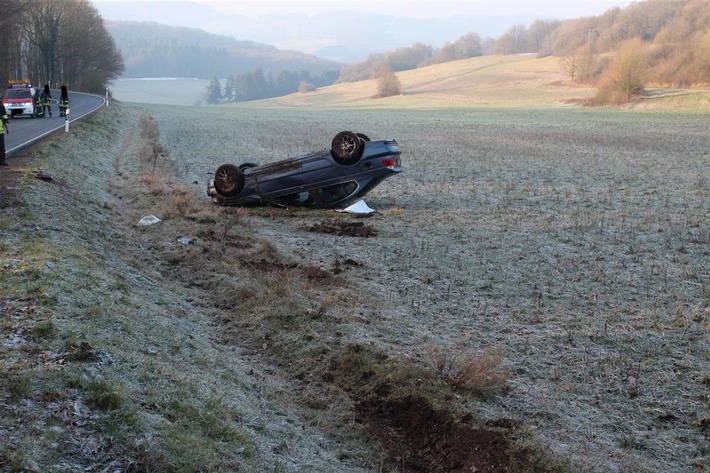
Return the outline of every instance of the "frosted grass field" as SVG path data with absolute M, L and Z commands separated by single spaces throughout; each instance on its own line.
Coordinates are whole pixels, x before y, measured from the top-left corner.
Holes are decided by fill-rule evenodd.
M 112 82 L 109 87 L 109 92 L 114 99 L 124 102 L 164 105 L 194 106 L 203 102 L 209 80 L 182 78 L 147 78 L 145 79 L 118 79 Z
M 200 120 L 183 107 L 135 106 L 136 113 L 150 112 L 160 124 L 161 140 L 181 165 L 186 183 L 198 182 L 199 193 L 219 163 L 268 162 L 328 146 L 334 133 L 347 129 L 378 138 L 395 138 L 402 145 L 404 173 L 383 183 L 365 200 L 380 213 L 370 221 L 380 235 L 367 240 L 306 233 L 302 225 L 322 221 L 328 213 L 251 212 L 251 224 L 284 251 L 311 265 L 329 268 L 346 255 L 363 264 L 348 275 L 374 295 L 367 322 L 351 328 L 362 338 L 414 357 L 425 355 L 426 347 L 446 345 L 470 349 L 500 348 L 513 375 L 510 391 L 488 406 L 469 406 L 477 414 L 515 417 L 531 424 L 544 443 L 583 471 L 685 472 L 698 466 L 710 467 L 707 425 L 710 420 L 710 141 L 706 114 L 672 114 L 566 108 L 539 110 L 490 109 L 405 111 L 214 108 Z

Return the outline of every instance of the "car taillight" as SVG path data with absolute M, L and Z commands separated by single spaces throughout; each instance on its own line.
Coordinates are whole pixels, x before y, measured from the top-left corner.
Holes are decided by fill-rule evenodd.
M 394 168 L 394 167 L 396 164 L 397 160 L 394 156 L 390 158 L 385 159 L 381 162 L 383 163 L 384 167 L 390 168 Z

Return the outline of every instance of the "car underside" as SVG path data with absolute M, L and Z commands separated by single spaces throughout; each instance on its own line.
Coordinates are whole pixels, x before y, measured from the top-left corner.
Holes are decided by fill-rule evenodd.
M 394 139 L 372 141 L 364 134 L 345 131 L 337 134 L 332 140 L 330 148 L 263 165 L 244 163 L 240 165 L 224 164 L 217 168 L 214 179 L 209 180 L 207 193 L 215 203 L 226 206 L 269 205 L 320 208 L 343 208 L 360 199 L 388 177 L 401 172 L 400 147 Z

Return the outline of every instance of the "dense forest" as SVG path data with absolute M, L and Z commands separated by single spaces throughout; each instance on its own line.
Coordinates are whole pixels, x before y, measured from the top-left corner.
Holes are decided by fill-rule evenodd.
M 115 46 L 112 38 L 106 30 L 102 19 L 93 5 L 88 0 L 0 0 L 0 77 L 2 81 L 13 79 L 26 79 L 38 84 L 48 83 L 54 87 L 64 84 L 73 89 L 95 92 L 103 92 L 108 82 L 119 76 L 123 70 L 123 61 Z
M 496 39 L 482 39 L 475 33 L 470 33 L 438 49 L 419 44 L 382 54 L 373 54 L 365 61 L 343 67 L 338 81 L 347 82 L 377 78 L 392 71 L 408 70 L 443 62 L 490 54 L 536 54 L 540 56 L 557 56 L 569 79 L 594 84 L 599 88 L 601 102 L 625 101 L 642 92 L 645 85 L 684 87 L 710 87 L 710 3 L 706 0 L 645 0 L 623 8 L 613 8 L 601 15 L 568 20 L 536 21 L 527 27 L 521 24 L 511 26 L 503 35 Z
M 276 75 L 279 71 L 298 71 L 303 70 L 316 75 L 329 71 L 338 71 L 342 65 L 338 63 L 295 51 L 280 50 L 272 46 L 249 41 L 241 41 L 229 36 L 212 34 L 198 29 L 162 25 L 154 23 L 139 22 L 107 21 L 106 28 L 112 36 L 125 62 L 125 70 L 123 77 L 131 78 L 150 77 L 183 77 L 209 79 L 215 75 L 224 79 L 231 75 L 245 73 L 258 68 Z

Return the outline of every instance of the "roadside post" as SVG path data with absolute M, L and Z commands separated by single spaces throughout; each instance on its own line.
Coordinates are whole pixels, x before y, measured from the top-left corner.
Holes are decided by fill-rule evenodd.
M 65 132 L 68 133 L 69 133 L 69 109 L 68 107 L 65 111 Z
M 106 105 L 108 108 L 109 104 L 109 90 L 110 89 L 106 88 Z

